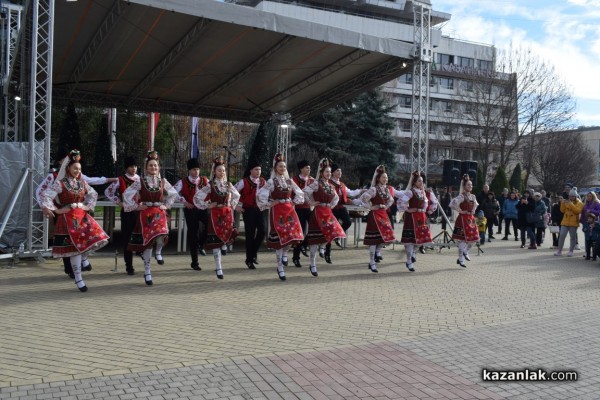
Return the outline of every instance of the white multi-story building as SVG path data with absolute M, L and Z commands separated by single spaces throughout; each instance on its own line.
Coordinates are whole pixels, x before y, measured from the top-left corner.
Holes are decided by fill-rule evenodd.
M 481 91 L 481 79 L 487 81 L 489 96 L 504 97 L 499 103 L 491 101 L 488 108 L 494 108 L 493 115 L 500 116 L 507 112 L 502 103 L 507 101 L 516 103 L 516 96 L 507 94 L 514 94 L 513 87 L 508 92 L 505 87 L 512 81 L 509 75 L 496 73 L 496 50 L 494 46 L 464 41 L 444 36 L 439 26 L 450 19 L 451 15 L 432 9 L 431 14 L 431 42 L 434 54 L 431 70 L 429 116 L 429 173 L 435 177 L 441 175 L 441 167 L 443 159 L 472 160 L 482 160 L 481 141 L 475 140 L 483 132 L 498 128 L 492 124 L 484 126 L 474 114 L 481 113 L 481 100 L 476 92 Z M 356 31 L 378 37 L 389 38 L 410 43 L 414 43 L 413 0 L 298 0 L 294 1 L 274 0 L 232 0 L 233 2 L 280 14 L 327 25 Z M 395 107 L 391 115 L 396 121 L 395 129 L 391 133 L 398 141 L 397 163 L 409 169 L 410 162 L 412 106 L 413 97 L 412 74 L 407 73 L 382 86 L 387 98 Z M 496 147 L 488 145 L 485 152 L 492 168 L 497 160 Z M 419 0 L 419 3 L 429 4 L 429 0 Z M 516 125 L 509 130 L 516 131 Z M 511 110 L 516 110 L 514 103 Z

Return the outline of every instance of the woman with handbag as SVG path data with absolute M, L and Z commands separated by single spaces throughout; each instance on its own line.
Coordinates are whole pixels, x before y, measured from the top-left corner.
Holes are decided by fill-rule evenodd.
M 535 204 L 532 195 L 532 191 L 528 189 L 524 191 L 523 196 L 520 201 L 516 206 L 518 214 L 518 223 L 521 234 L 521 248 L 525 248 L 526 240 L 526 233 L 529 237 L 530 241 L 529 249 L 537 249 L 534 232 L 535 224 L 535 214 L 534 216 Z

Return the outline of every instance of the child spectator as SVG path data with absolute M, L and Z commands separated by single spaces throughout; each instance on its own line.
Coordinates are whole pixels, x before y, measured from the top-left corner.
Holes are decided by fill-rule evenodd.
M 594 233 L 594 229 L 597 224 L 596 223 L 597 216 L 593 213 L 589 212 L 586 219 L 583 223 L 583 230 L 585 238 L 585 259 L 595 261 L 597 257 L 595 242 L 597 242 L 597 231 L 595 236 Z
M 478 227 L 478 230 L 480 238 L 480 245 L 485 245 L 486 235 L 487 220 L 484 215 L 484 211 L 483 210 L 479 210 L 476 215 L 476 223 Z

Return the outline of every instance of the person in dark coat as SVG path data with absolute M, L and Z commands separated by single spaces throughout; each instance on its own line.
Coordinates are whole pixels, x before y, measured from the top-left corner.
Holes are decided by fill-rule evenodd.
M 527 221 L 527 213 L 533 213 L 535 208 L 535 203 L 533 199 L 531 190 L 527 189 L 523 194 L 523 196 L 520 201 L 516 206 L 518 213 L 518 225 L 521 232 L 521 248 L 525 248 L 526 238 L 525 234 L 529 235 L 530 243 L 529 249 L 533 249 L 537 248 L 535 240 L 535 236 L 534 231 L 535 226 Z
M 487 195 L 482 204 L 480 208 L 484 213 L 484 215 L 487 221 L 488 242 L 491 242 L 491 239 L 496 239 L 493 235 L 493 231 L 494 225 L 498 215 L 500 208 L 498 201 L 496 200 L 494 192 L 488 191 Z

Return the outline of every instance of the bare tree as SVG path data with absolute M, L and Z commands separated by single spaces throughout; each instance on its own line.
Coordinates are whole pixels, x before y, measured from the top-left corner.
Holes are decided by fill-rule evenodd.
M 526 48 L 511 48 L 498 52 L 494 71 L 480 71 L 474 77 L 472 89 L 464 95 L 463 101 L 471 104 L 470 123 L 476 127 L 477 134 L 472 137 L 479 154 L 479 160 L 482 172 L 487 175 L 491 152 L 498 152 L 498 166 L 506 169 L 513 158 L 518 155 L 518 149 L 523 149 L 522 142 L 526 139 L 529 143 L 528 148 L 532 148 L 537 134 L 571 128 L 576 104 L 567 85 L 557 74 L 553 66 L 540 58 Z M 523 165 L 526 172 L 525 181 L 526 185 L 532 166 L 528 161 L 532 157 L 525 157 Z
M 530 154 L 529 160 L 531 168 L 531 173 L 542 185 L 546 190 L 558 192 L 562 189 L 564 182 L 575 182 L 583 187 L 593 180 L 595 169 L 597 162 L 593 153 L 584 143 L 581 132 L 575 131 L 569 132 L 562 132 L 538 134 L 532 142 L 526 142 L 525 152 Z

